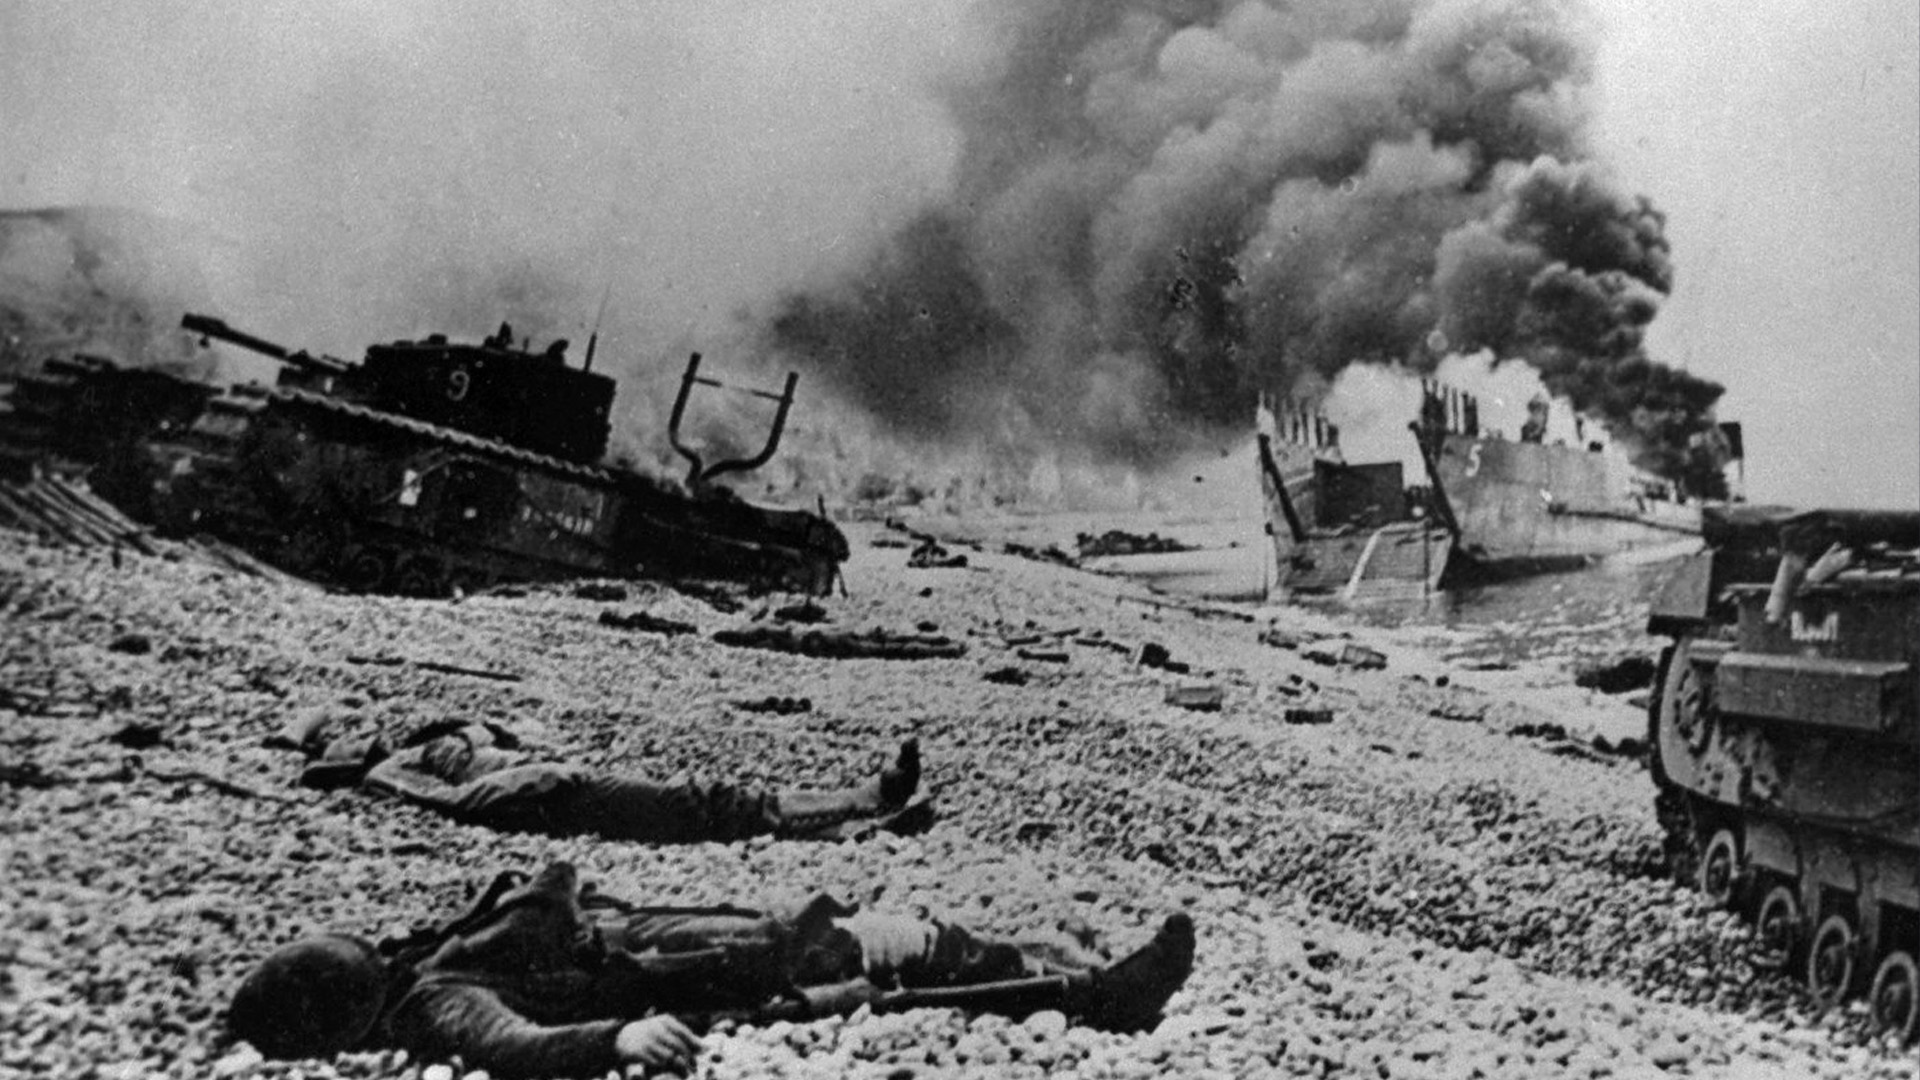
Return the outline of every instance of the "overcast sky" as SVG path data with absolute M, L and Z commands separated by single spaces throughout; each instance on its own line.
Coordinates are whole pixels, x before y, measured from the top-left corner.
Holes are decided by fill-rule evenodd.
M 376 5 L 271 0 L 60 5 L 0 0 L 0 207 L 119 202 L 185 219 L 228 244 L 281 252 L 282 266 L 247 266 L 240 322 L 317 347 L 345 351 L 387 332 L 374 307 L 419 308 L 402 284 L 425 248 L 442 245 L 470 267 L 503 250 L 570 268 L 589 286 L 577 320 L 588 321 L 605 282 L 617 276 L 629 340 L 615 354 L 669 355 L 707 334 L 740 297 L 800 274 L 899 221 L 941 178 L 952 157 L 951 133 L 917 83 L 932 66 L 971 62 L 953 21 L 963 0 L 582 5 L 577 19 L 535 17 L 516 5 L 424 0 Z M 1626 187 L 1648 194 L 1667 214 L 1678 284 L 1648 339 L 1655 358 L 1727 384 L 1720 416 L 1745 422 L 1748 491 L 1756 501 L 1920 507 L 1920 6 L 1909 0 L 1593 0 L 1602 29 L 1597 137 Z M 378 80 L 415 87 L 398 110 L 366 87 Z M 458 179 L 412 199 L 409 187 L 434 174 Z M 511 285 L 525 266 L 486 267 Z M 504 154 L 524 163 L 495 171 Z
M 1657 358 L 1727 384 L 1720 414 L 1745 423 L 1751 497 L 1805 505 L 1920 506 L 1920 7 L 1911 0 L 1597 0 L 1608 32 L 1602 53 L 1601 138 L 1623 177 L 1665 209 L 1677 272 L 1676 288 L 1654 325 L 1648 344 Z

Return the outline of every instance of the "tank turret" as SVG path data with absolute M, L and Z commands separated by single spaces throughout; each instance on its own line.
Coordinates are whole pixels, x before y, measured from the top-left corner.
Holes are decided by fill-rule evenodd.
M 508 325 L 479 344 L 454 343 L 438 333 L 419 341 L 400 341 L 370 346 L 361 365 L 291 349 L 234 329 L 215 317 L 187 314 L 182 328 L 251 350 L 283 363 L 280 385 L 331 395 L 356 405 L 495 440 L 539 454 L 583 464 L 600 461 L 606 451 L 615 383 L 611 377 L 568 365 L 564 339 L 539 352 L 515 347 Z

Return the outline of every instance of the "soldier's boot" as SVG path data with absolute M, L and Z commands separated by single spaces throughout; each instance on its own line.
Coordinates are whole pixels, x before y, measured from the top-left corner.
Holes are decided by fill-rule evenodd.
M 1157 1025 L 1167 1001 L 1184 985 L 1192 970 L 1196 935 L 1191 917 L 1183 912 L 1170 915 L 1149 943 L 1113 965 L 1070 976 L 1062 1011 L 1081 1024 L 1103 1030 L 1124 1033 L 1147 1032 Z
M 896 814 L 905 809 L 918 789 L 921 771 L 920 749 L 916 738 L 902 742 L 894 762 L 882 771 L 877 779 L 853 788 L 833 791 L 784 791 L 773 795 L 771 810 L 776 834 L 790 836 L 825 833 L 847 822 Z

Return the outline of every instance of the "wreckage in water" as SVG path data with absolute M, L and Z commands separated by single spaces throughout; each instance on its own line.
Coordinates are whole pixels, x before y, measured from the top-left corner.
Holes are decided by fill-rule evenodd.
M 780 393 L 753 391 L 777 403 L 770 434 L 757 456 L 708 464 L 679 438 L 679 425 L 694 385 L 722 385 L 700 375 L 697 353 L 687 367 L 669 426 L 670 440 L 692 466 L 684 489 L 665 480 L 604 463 L 615 382 L 589 368 L 568 365 L 563 341 L 537 353 L 515 346 L 508 326 L 479 345 L 452 343 L 442 336 L 371 346 L 361 365 L 291 350 L 229 328 L 218 319 L 189 314 L 182 327 L 269 356 L 282 364 L 275 384 L 219 388 L 93 358 L 56 361 L 14 385 L 7 443 L 15 455 L 48 455 L 90 466 L 99 490 L 123 509 L 170 532 L 212 534 L 292 572 L 362 590 L 436 596 L 504 581 L 646 574 L 720 578 L 821 593 L 830 589 L 849 550 L 843 533 L 820 513 L 753 506 L 712 481 L 720 475 L 757 468 L 774 454 L 793 398 L 794 375 Z

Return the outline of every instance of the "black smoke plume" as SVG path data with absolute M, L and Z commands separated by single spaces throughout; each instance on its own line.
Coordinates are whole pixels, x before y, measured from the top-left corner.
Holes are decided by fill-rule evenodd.
M 1445 351 L 1488 351 L 1535 365 L 1545 386 L 1601 419 L 1651 467 L 1680 472 L 1689 439 L 1707 427 L 1720 387 L 1650 361 L 1640 342 L 1673 280 L 1661 215 L 1644 200 L 1624 195 L 1590 157 L 1583 133 L 1591 33 L 1579 6 L 1555 1 L 1279 0 L 995 0 L 982 6 L 997 60 L 950 83 L 944 100 L 962 138 L 952 190 L 849 274 L 785 296 L 762 327 L 771 349 L 804 364 L 902 438 L 946 446 L 1008 431 L 1126 465 L 1154 465 L 1243 429 L 1261 391 L 1315 394 L 1349 363 L 1381 363 L 1431 370 Z

